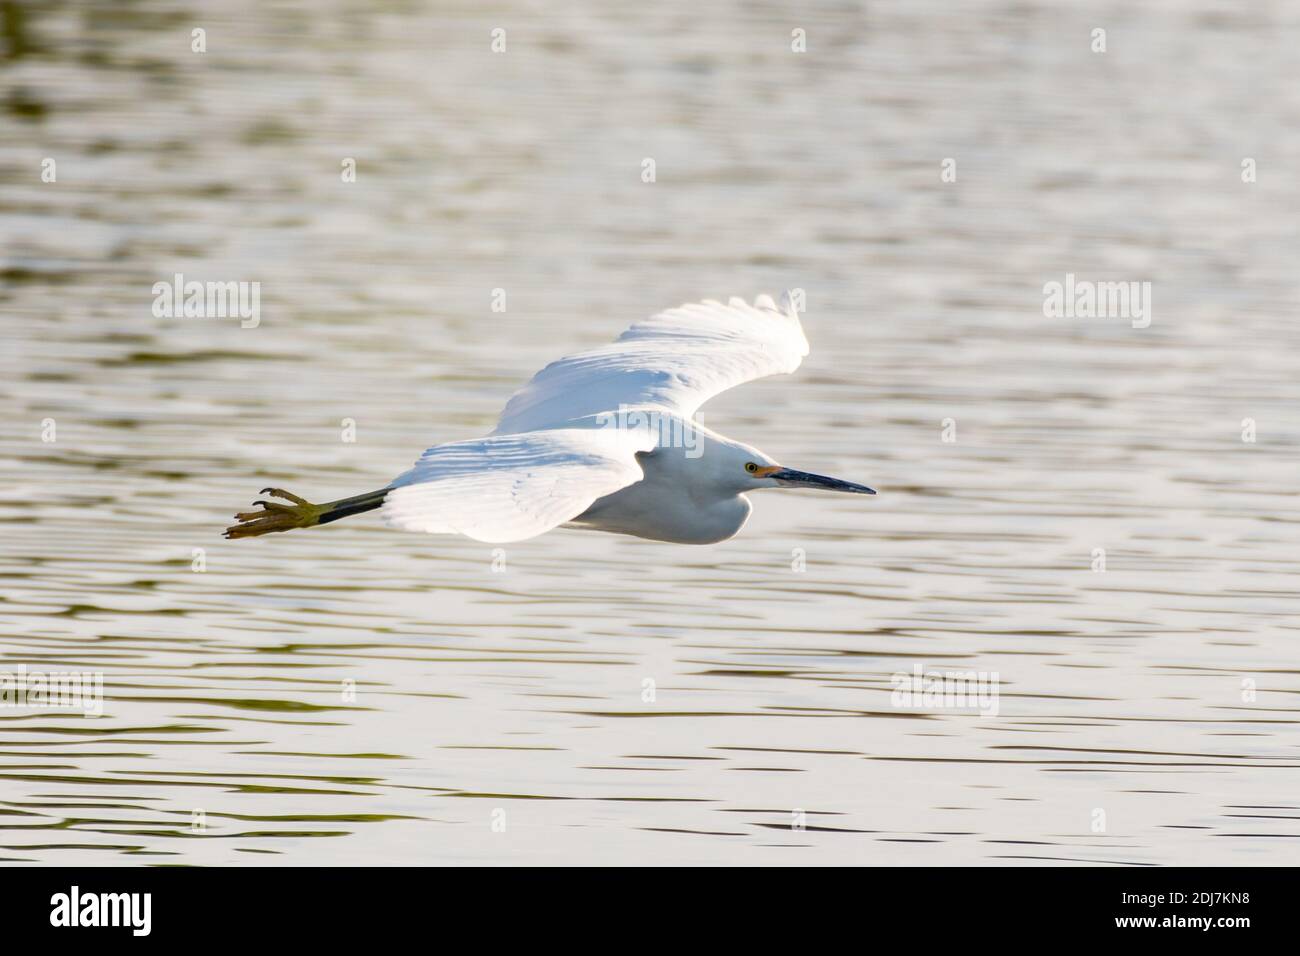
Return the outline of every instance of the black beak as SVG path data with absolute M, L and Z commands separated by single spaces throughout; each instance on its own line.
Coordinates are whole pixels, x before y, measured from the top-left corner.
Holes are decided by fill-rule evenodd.
M 833 491 L 863 494 L 876 494 L 875 490 L 864 485 L 792 469 L 783 468 L 769 476 L 784 486 L 810 488 Z

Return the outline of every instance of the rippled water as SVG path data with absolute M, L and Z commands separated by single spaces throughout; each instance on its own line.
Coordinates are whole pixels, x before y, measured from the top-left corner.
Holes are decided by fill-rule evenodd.
M 1300 17 L 1292 3 L 1055 4 L 750 4 L 480 5 L 48 4 L 41 10 L 0 2 L 0 408 L 0 666 L 104 673 L 106 714 L 0 709 L 0 857 L 42 863 L 892 863 L 1295 863 L 1299 830 L 1300 345 L 1296 230 L 1300 92 L 1293 79 Z M 704 421 L 790 464 L 873 484 L 877 499 L 766 492 L 742 535 L 718 547 L 692 548 L 563 530 L 503 550 L 467 540 L 389 532 L 373 513 L 317 531 L 230 542 L 218 534 L 258 488 L 273 482 L 320 500 L 381 487 L 429 444 L 486 433 L 511 390 L 559 353 L 608 341 L 633 320 L 679 301 L 805 288 L 811 355 L 797 376 L 749 385 L 707 405 Z M 262 324 L 153 317 L 151 285 L 180 271 L 188 278 L 261 282 Z M 1066 275 L 1153 283 L 1153 322 L 1044 318 L 1042 286 Z M 999 672 L 998 716 L 894 708 L 891 674 L 924 669 Z M 207 30 L 207 53 L 190 52 L 192 28 Z M 807 53 L 789 51 L 793 28 L 807 30 Z M 489 51 L 493 28 L 507 29 L 507 52 Z M 1107 28 L 1107 53 L 1089 49 L 1096 26 Z

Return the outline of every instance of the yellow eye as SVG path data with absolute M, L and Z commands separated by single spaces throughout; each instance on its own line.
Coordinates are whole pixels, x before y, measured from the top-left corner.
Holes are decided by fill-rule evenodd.
M 752 474 L 758 471 L 758 465 L 753 462 L 749 462 L 745 464 L 745 469 L 747 472 Z

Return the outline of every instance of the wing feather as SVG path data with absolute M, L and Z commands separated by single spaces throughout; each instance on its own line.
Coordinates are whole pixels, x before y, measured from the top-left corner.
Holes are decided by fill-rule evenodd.
M 479 541 L 496 543 L 522 540 L 542 533 L 578 516 L 598 499 L 644 477 L 635 452 L 654 447 L 646 433 L 614 428 L 579 428 L 550 430 L 448 443 L 428 449 L 414 467 L 395 479 L 381 509 L 387 523 L 405 530 L 439 533 L 460 533 Z
M 734 386 L 770 375 L 794 372 L 809 349 L 796 312 L 787 294 L 781 308 L 765 294 L 750 304 L 736 297 L 724 304 L 711 300 L 667 310 L 630 327 L 614 343 L 563 358 L 545 367 L 509 400 L 493 433 L 499 435 L 549 428 L 599 413 L 626 408 L 653 408 L 690 418 L 706 400 Z

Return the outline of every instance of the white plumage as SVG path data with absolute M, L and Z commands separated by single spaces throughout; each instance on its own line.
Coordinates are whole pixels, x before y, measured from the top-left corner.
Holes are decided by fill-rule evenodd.
M 708 430 L 693 419 L 702 403 L 731 387 L 769 375 L 794 372 L 809 348 L 789 295 L 779 308 L 769 296 L 759 296 L 752 305 L 738 298 L 683 305 L 633 325 L 611 344 L 568 356 L 545 367 L 509 400 L 491 436 L 430 447 L 412 468 L 381 490 L 318 506 L 278 489 L 267 489 L 294 504 L 261 502 L 265 511 L 236 515 L 242 523 L 227 530 L 228 537 L 245 537 L 326 523 L 380 506 L 388 523 L 403 530 L 460 534 L 493 544 L 528 539 L 563 524 L 672 542 L 704 544 L 729 538 L 741 528 L 752 509 L 745 493 L 769 487 L 807 487 L 874 495 L 864 486 L 782 467 L 758 450 Z
M 629 327 L 614 343 L 557 360 L 544 368 L 509 400 L 497 425 L 495 435 L 530 431 L 625 407 L 655 409 L 690 419 L 707 400 L 730 388 L 769 375 L 794 372 L 810 349 L 788 294 L 779 310 L 770 296 L 761 295 L 752 306 L 736 297 L 725 305 L 712 300 L 671 309 Z
M 405 530 L 438 533 L 459 533 L 484 542 L 507 542 L 532 537 L 577 517 L 599 498 L 642 479 L 643 474 L 634 454 L 654 447 L 647 434 L 613 429 L 561 428 L 448 443 L 428 449 L 414 467 L 395 480 L 383 506 L 383 515 L 390 525 Z
M 627 427 L 635 411 L 690 419 L 706 400 L 736 385 L 773 374 L 794 372 L 809 349 L 797 315 L 787 295 L 781 310 L 769 296 L 759 296 L 753 305 L 734 297 L 726 305 L 712 300 L 667 310 L 630 327 L 612 344 L 571 355 L 548 365 L 509 400 L 491 437 L 430 447 L 414 468 L 397 478 L 383 506 L 383 516 L 392 525 L 406 530 L 461 533 L 484 542 L 507 542 L 529 538 L 580 516 L 597 500 L 645 477 L 635 452 L 655 449 L 664 420 Z

